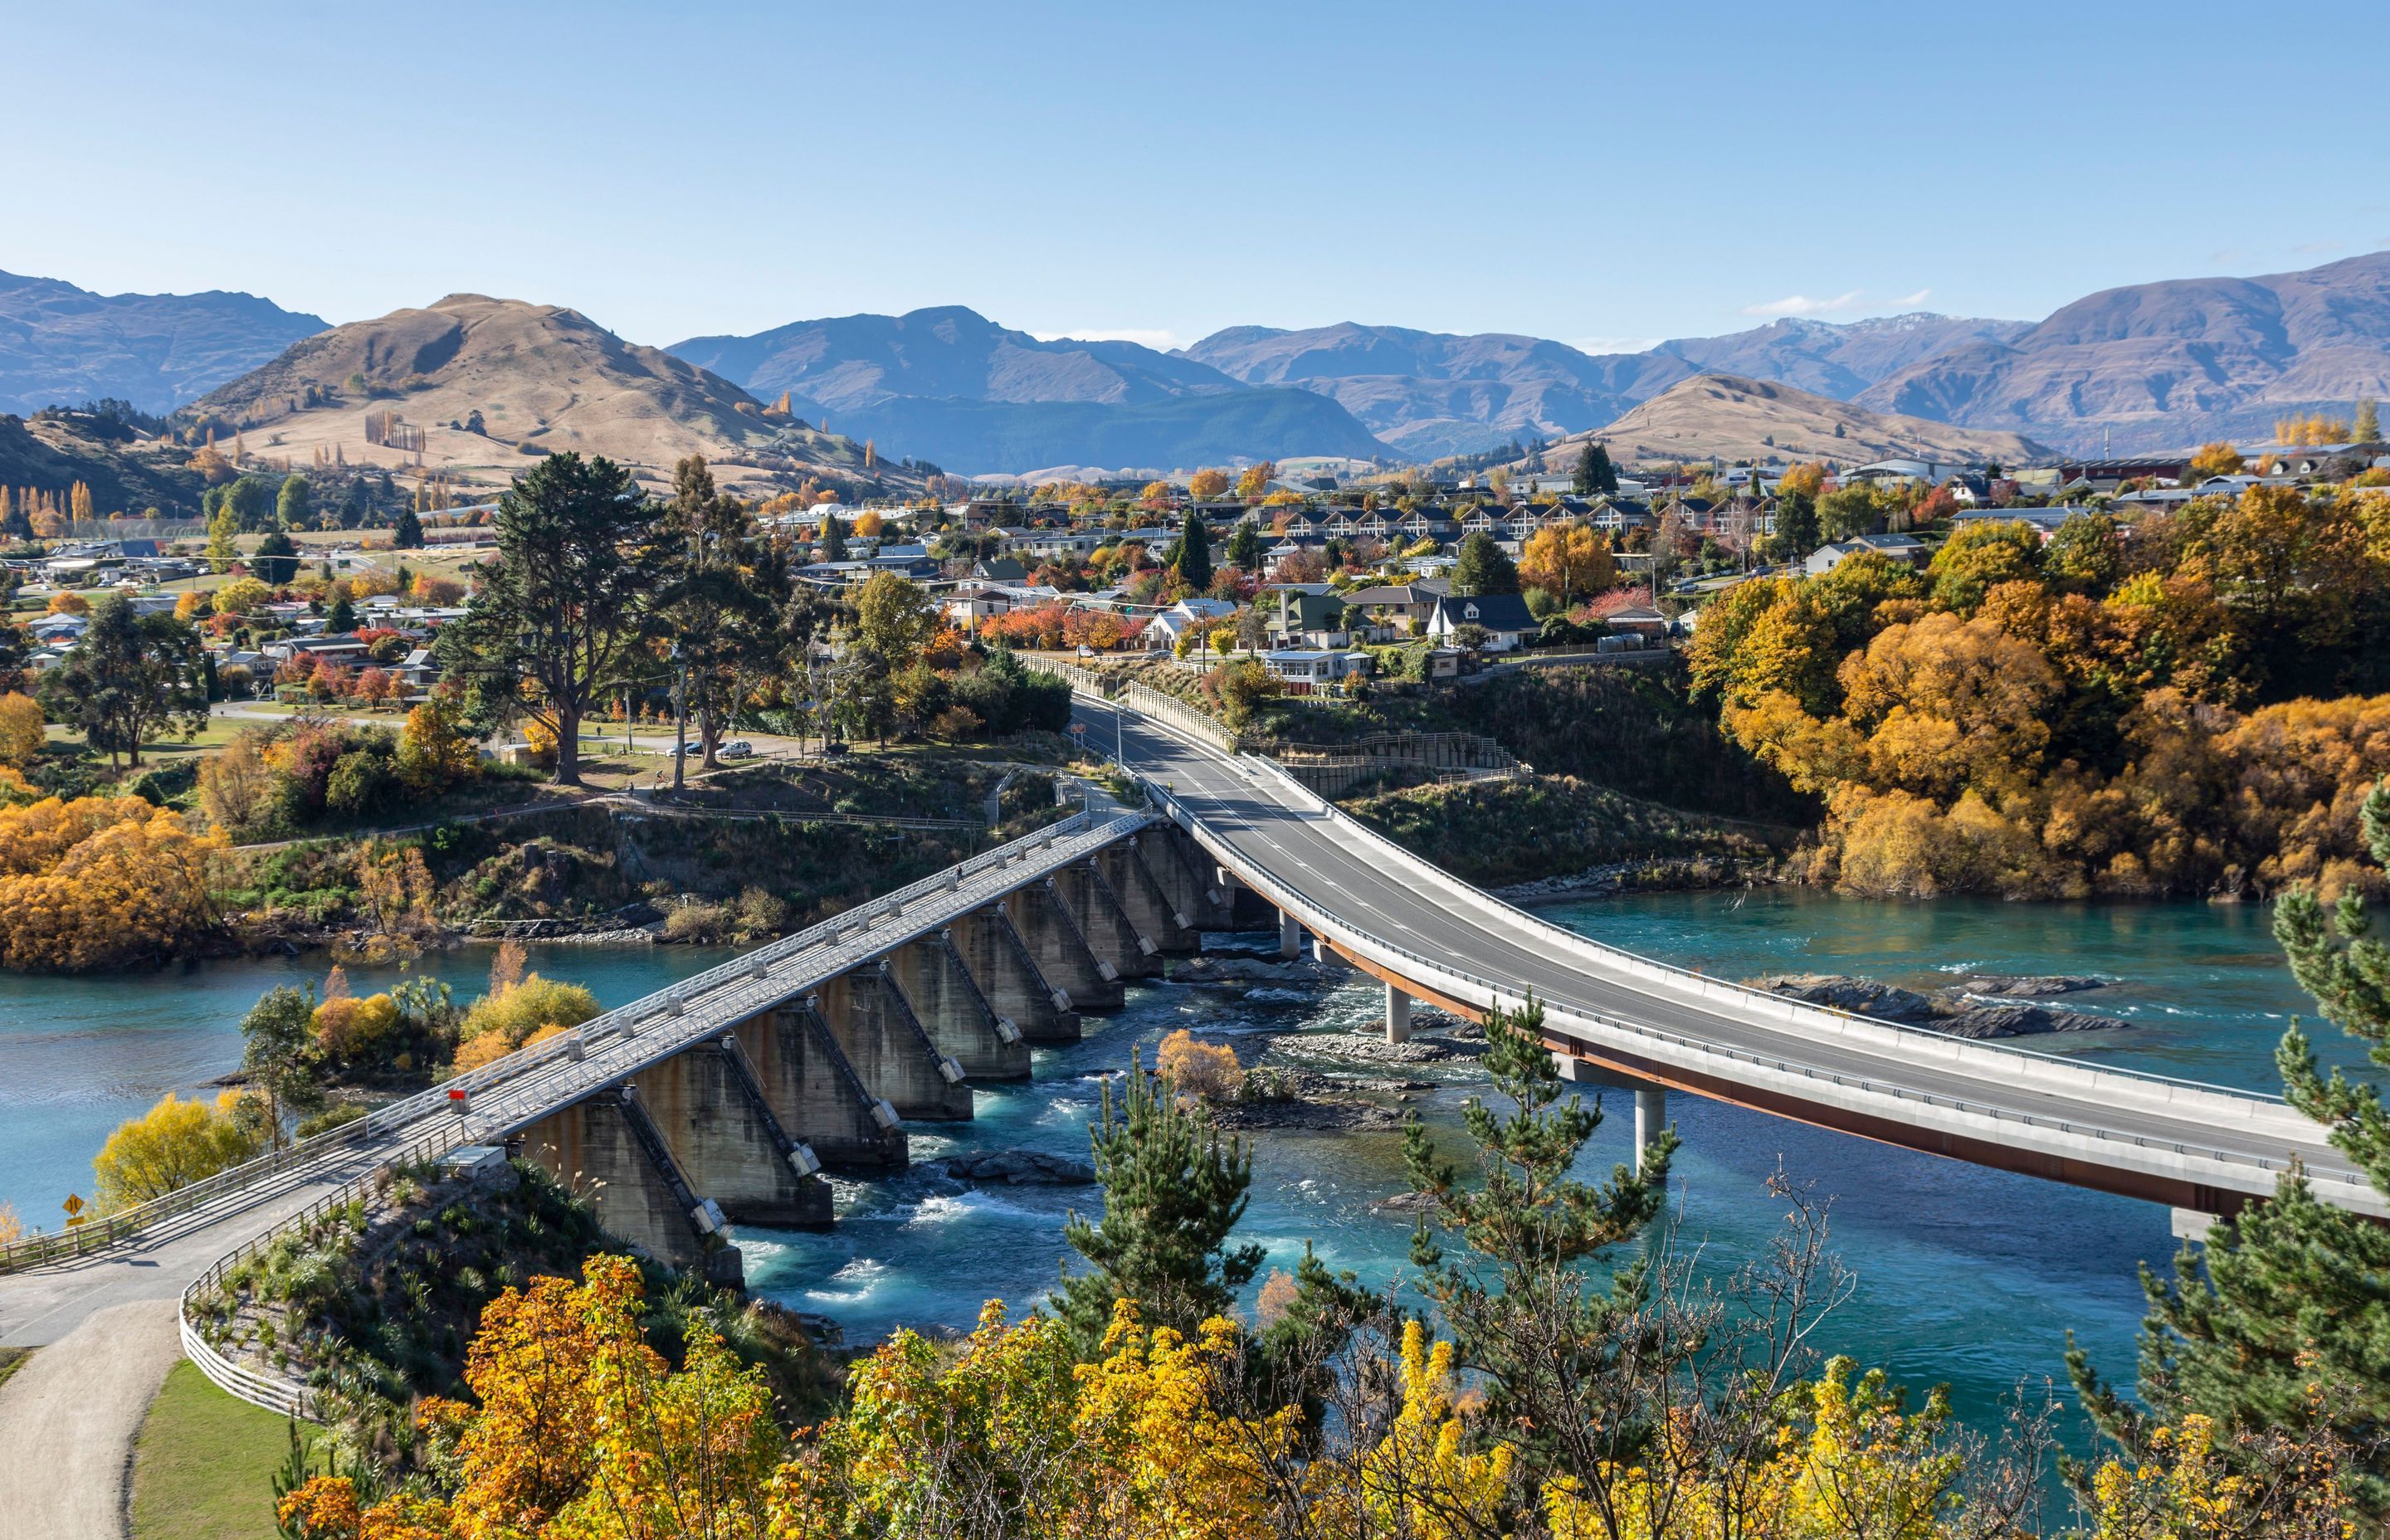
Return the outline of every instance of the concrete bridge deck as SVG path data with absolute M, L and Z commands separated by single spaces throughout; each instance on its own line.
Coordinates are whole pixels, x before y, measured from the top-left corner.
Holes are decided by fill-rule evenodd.
M 875 1020 L 911 1059 L 902 1072 L 970 1108 L 964 1072 L 877 963 L 907 948 L 936 947 L 944 1001 L 987 1032 L 987 1060 L 1005 1059 L 1007 1073 L 1025 1072 L 1025 1050 L 1011 1052 L 1025 1025 L 1033 1036 L 1075 1021 L 1066 992 L 1048 991 L 1021 941 L 984 934 L 988 915 L 1024 888 L 1039 890 L 1153 825 L 1152 814 L 1123 811 L 1081 814 L 717 967 L 296 1148 L 192 1187 L 130 1217 L 122 1237 L 94 1226 L 81 1238 L 86 1254 L 40 1258 L 13 1248 L 12 1270 L 0 1275 L 0 1345 L 37 1345 L 56 1340 L 94 1311 L 118 1303 L 175 1296 L 221 1259 L 399 1155 L 518 1138 L 569 1110 L 613 1094 L 698 1047 L 718 1057 L 725 1038 L 778 1012 L 812 1017 L 855 1123 L 893 1140 L 901 1165 L 903 1138 L 881 1083 L 854 1067 L 820 1027 L 816 996 L 854 979 L 874 995 Z M 785 1163 L 814 1129 L 770 1127 L 779 1148 L 750 1150 L 748 1156 Z M 993 958 L 985 982 L 965 978 L 950 932 Z M 1089 976 L 1135 965 L 1127 953 L 1111 961 L 1085 953 Z M 742 1062 L 713 1084 L 752 1084 L 752 1066 Z M 653 1120 L 636 1108 L 625 1113 L 651 1146 Z M 1024 1026 L 996 1016 L 990 997 L 1012 1003 Z M 760 1042 L 752 1052 L 772 1070 L 770 1050 Z M 1068 912 L 1056 903 L 1054 927 L 1069 925 Z M 1040 944 L 1079 945 L 1073 932 Z
M 1475 1016 L 1495 1004 L 1517 1005 L 1529 991 L 1545 1005 L 1548 1040 L 1564 1068 L 1600 1071 L 1649 1088 L 1672 1087 L 1906 1147 L 2160 1202 L 2192 1214 L 2225 1214 L 2271 1189 L 2293 1161 L 2303 1162 L 2324 1201 L 2381 1217 L 2390 1207 L 2312 1123 L 2273 1097 L 2166 1079 L 1868 1020 L 1788 1000 L 1610 948 L 1491 897 L 1392 844 L 1253 756 L 1228 754 L 1194 723 L 1125 711 L 1082 689 L 1076 709 L 1094 744 L 1119 746 L 1176 821 L 1228 872 L 1310 931 L 1323 946 L 1388 983 L 1391 1020 L 1416 996 Z

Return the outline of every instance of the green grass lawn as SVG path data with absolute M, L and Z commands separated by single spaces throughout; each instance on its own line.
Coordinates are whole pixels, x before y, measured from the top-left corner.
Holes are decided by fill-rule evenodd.
M 175 1363 L 146 1418 L 135 1447 L 132 1534 L 141 1540 L 275 1540 L 271 1476 L 289 1456 L 288 1425 L 283 1418 L 229 1396 L 211 1383 L 186 1360 Z

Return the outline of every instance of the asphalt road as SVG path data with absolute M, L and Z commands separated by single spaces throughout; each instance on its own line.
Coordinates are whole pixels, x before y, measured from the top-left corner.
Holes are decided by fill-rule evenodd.
M 2181 1145 L 2195 1152 L 2219 1151 L 2247 1164 L 2242 1186 L 2270 1191 L 2274 1175 L 2255 1163 L 2299 1156 L 2318 1177 L 2318 1195 L 2334 1200 L 2335 1176 L 2352 1168 L 2314 1126 L 2272 1098 L 2182 1090 L 2170 1084 L 2114 1073 L 2089 1089 L 2052 1088 L 2035 1057 L 1985 1044 L 1966 1044 L 1962 1062 L 1952 1062 L 1946 1040 L 1906 1032 L 1887 1046 L 1824 1035 L 1654 980 L 1619 953 L 1606 964 L 1602 952 L 1515 909 L 1495 914 L 1450 900 L 1458 879 L 1405 868 L 1317 812 L 1317 802 L 1277 775 L 1201 746 L 1128 712 L 1124 732 L 1128 766 L 1162 783 L 1243 862 L 1307 898 L 1314 906 L 1378 942 L 1514 991 L 1528 989 L 1561 1010 L 1574 1007 L 1723 1048 L 1808 1068 L 1844 1088 L 1862 1081 L 2140 1145 Z M 1111 709 L 1081 701 L 1076 709 L 1093 744 L 1109 749 L 1116 732 Z M 1888 1088 L 1881 1097 L 1887 1116 L 1933 1117 Z

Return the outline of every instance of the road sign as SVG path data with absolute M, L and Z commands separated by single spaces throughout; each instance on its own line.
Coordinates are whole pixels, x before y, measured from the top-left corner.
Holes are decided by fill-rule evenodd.
M 1085 722 L 1073 721 L 1069 726 L 1069 732 L 1075 738 L 1084 739 L 1087 731 Z

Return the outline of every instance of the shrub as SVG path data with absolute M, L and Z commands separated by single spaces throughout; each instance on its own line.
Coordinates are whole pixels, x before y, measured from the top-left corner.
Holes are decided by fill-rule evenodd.
M 1177 1029 L 1163 1039 L 1157 1055 L 1158 1072 L 1180 1092 L 1208 1100 L 1233 1097 L 1241 1085 L 1244 1074 L 1233 1050 L 1226 1046 L 1199 1042 L 1189 1029 Z
M 463 1019 L 458 1062 L 462 1067 L 465 1050 L 482 1038 L 495 1036 L 503 1042 L 507 1050 L 523 1045 L 544 1027 L 576 1027 L 601 1013 L 593 995 L 585 987 L 546 979 L 534 971 L 510 989 L 477 1000 Z

